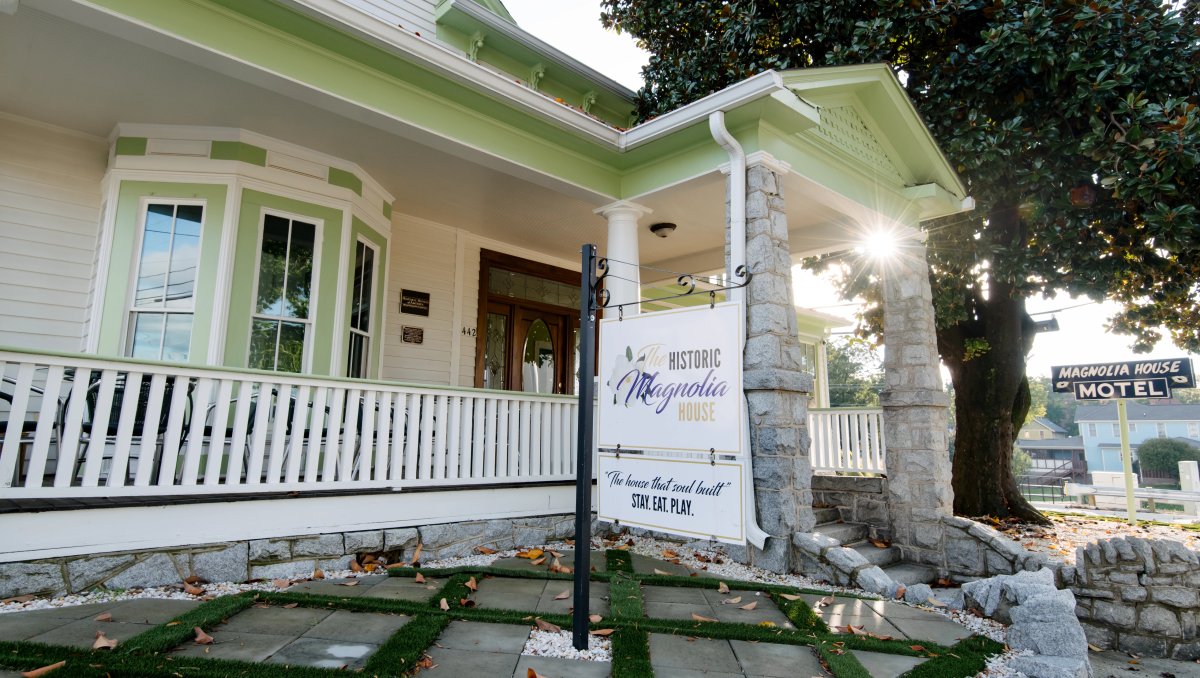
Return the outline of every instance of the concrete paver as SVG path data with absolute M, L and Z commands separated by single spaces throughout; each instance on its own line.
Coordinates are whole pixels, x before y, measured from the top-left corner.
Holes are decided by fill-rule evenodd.
M 792 624 L 767 595 L 751 590 L 734 590 L 724 595 L 715 590 L 657 586 L 643 586 L 644 614 L 651 618 L 685 620 L 693 620 L 693 614 L 733 623 L 757 624 L 768 621 L 784 628 L 793 628 Z M 742 610 L 739 606 L 756 603 L 754 610 Z M 729 600 L 739 600 L 735 603 L 723 603 Z
M 27 639 L 32 642 L 86 648 L 91 648 L 96 639 L 96 631 L 102 631 L 107 638 L 123 642 L 152 628 L 154 625 L 125 622 L 97 622 L 89 618 L 72 621 L 63 625 Z
M 584 661 L 545 657 L 529 656 L 520 656 L 512 678 L 527 678 L 528 669 L 532 668 L 539 674 L 551 678 L 565 677 L 576 678 L 606 678 L 611 675 L 611 662 Z
M 744 674 L 739 672 L 735 673 L 699 670 L 674 667 L 654 666 L 654 678 L 744 678 Z
M 1089 653 L 1089 659 L 1095 678 L 1131 678 L 1138 675 L 1149 676 L 1165 676 L 1169 674 L 1181 678 L 1200 675 L 1200 665 L 1194 662 L 1148 657 L 1139 658 L 1136 665 L 1130 664 L 1131 659 L 1128 654 L 1113 650 L 1097 653 Z
M 479 582 L 478 590 L 473 597 L 478 607 L 487 609 L 534 610 L 537 606 L 547 588 L 547 580 L 487 578 Z M 564 586 L 570 589 L 571 581 L 552 581 L 551 586 Z
M 267 661 L 268 663 L 336 669 L 345 668 L 352 670 L 361 668 L 380 645 L 339 640 L 302 637 L 289 643 L 274 653 Z
M 851 652 L 873 678 L 897 678 L 923 662 L 928 659 L 907 656 L 856 650 Z
M 103 602 L 72 606 L 54 607 L 37 610 L 25 611 L 17 613 L 11 613 L 27 618 L 47 617 L 61 619 L 82 619 L 96 616 L 111 609 L 117 603 L 111 602 Z
M 435 643 L 441 647 L 459 650 L 480 652 L 520 654 L 530 633 L 530 627 L 522 625 L 456 621 L 450 623 Z
M 712 618 L 714 614 L 712 607 L 706 603 L 702 604 L 674 603 L 643 603 L 644 615 L 649 618 L 679 620 L 693 620 L 693 614 Z
M 71 623 L 75 620 L 44 616 L 35 617 L 23 612 L 0 614 L 0 641 L 22 641 Z
M 740 666 L 728 641 L 651 633 L 649 639 L 651 664 L 655 671 L 655 676 L 659 675 L 659 667 L 689 669 L 700 671 L 712 671 L 741 674 Z
M 547 583 L 535 609 L 536 613 L 549 614 L 569 614 L 573 606 L 573 597 L 569 596 L 564 599 L 558 600 L 554 599 L 564 592 L 572 593 L 573 589 L 572 581 L 553 581 Z M 601 582 L 590 582 L 588 613 L 593 614 L 609 615 L 609 605 L 608 601 L 609 591 L 608 584 Z
M 455 678 L 513 675 L 520 656 L 515 654 L 475 651 L 433 646 L 427 651 L 435 666 L 420 671 L 420 676 Z
M 298 607 L 290 609 L 279 606 L 261 608 L 252 607 L 236 614 L 214 630 L 219 631 L 226 631 L 249 634 L 278 635 L 297 637 L 307 632 L 332 613 L 330 610 L 324 610 Z
M 428 579 L 423 583 L 419 584 L 408 578 L 393 577 L 368 589 L 363 593 L 363 597 L 374 598 L 396 599 L 417 602 L 426 602 L 445 586 L 445 580 Z
M 922 620 L 899 618 L 889 618 L 888 621 L 910 639 L 930 641 L 949 646 L 973 634 L 965 627 L 947 619 Z
M 547 552 L 545 554 L 546 560 L 538 565 L 533 565 L 533 560 L 514 556 L 496 560 L 492 567 L 496 567 L 521 571 L 534 571 L 545 572 L 556 557 Z M 606 571 L 606 560 L 604 552 L 592 551 L 589 570 L 599 572 Z M 574 550 L 557 550 L 559 563 L 567 567 L 574 567 Z
M 701 570 L 695 570 L 684 565 L 672 563 L 638 554 L 632 554 L 631 561 L 635 572 L 645 574 L 654 574 L 656 570 L 667 573 L 671 575 L 690 576 L 694 573 L 698 575 L 708 576 L 706 572 Z
M 810 647 L 802 646 L 752 642 L 733 640 L 730 644 L 743 671 L 748 675 L 776 678 L 826 678 L 829 674 L 823 670 L 818 659 Z
M 675 587 L 647 585 L 642 587 L 643 601 L 648 602 L 679 603 L 701 605 L 707 604 L 708 600 L 703 589 Z
M 199 606 L 201 602 L 197 600 L 151 599 L 147 598 L 122 601 L 115 603 L 106 611 L 110 614 L 115 622 L 126 622 L 156 625 L 165 623 Z
M 356 597 L 361 596 L 384 582 L 382 577 L 366 577 L 353 579 L 337 579 L 310 581 L 296 584 L 288 588 L 287 592 L 332 596 L 341 598 Z M 359 582 L 351 586 L 344 586 L 351 581 Z
M 186 642 L 171 651 L 173 655 L 193 657 L 262 662 L 279 650 L 294 640 L 294 636 L 251 633 L 243 633 L 218 629 L 209 632 L 215 642 L 210 645 L 198 645 L 191 641 Z
M 306 632 L 302 637 L 335 641 L 345 641 L 379 645 L 383 643 L 398 630 L 411 620 L 409 616 L 374 613 L 363 613 L 344 611 L 335 611 Z

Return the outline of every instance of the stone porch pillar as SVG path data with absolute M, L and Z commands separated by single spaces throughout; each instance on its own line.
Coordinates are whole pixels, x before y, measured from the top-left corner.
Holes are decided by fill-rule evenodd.
M 884 418 L 887 476 L 887 498 L 894 543 L 900 546 L 906 559 L 933 564 L 941 562 L 942 517 L 953 515 L 953 498 L 947 440 L 948 396 L 943 392 L 936 340 L 934 314 L 925 245 L 916 238 L 901 242 L 897 253 L 878 263 L 882 272 L 886 387 L 881 396 Z
M 638 241 L 639 218 L 652 213 L 650 209 L 625 201 L 618 201 L 593 211 L 608 220 L 608 233 L 606 245 L 601 254 L 609 259 L 609 274 L 604 283 L 610 294 L 609 306 L 640 301 L 640 263 Z M 623 308 L 624 315 L 635 315 L 641 312 L 638 304 Z
M 803 371 L 792 287 L 791 258 L 782 180 L 789 169 L 785 165 L 763 158 L 751 160 L 747 169 L 746 236 L 747 266 L 753 275 L 747 289 L 747 340 L 744 357 L 744 387 L 748 403 L 756 507 L 759 525 L 770 535 L 763 550 L 750 548 L 751 563 L 779 573 L 792 570 L 792 534 L 811 531 L 814 526 L 807 420 L 808 398 L 813 386 L 811 376 Z

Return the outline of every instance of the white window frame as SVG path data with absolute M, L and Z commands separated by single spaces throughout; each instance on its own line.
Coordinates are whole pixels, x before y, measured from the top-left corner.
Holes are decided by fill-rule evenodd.
M 364 332 L 354 327 L 352 319 L 347 319 L 346 354 L 346 376 L 350 376 L 349 364 L 350 350 L 350 340 L 353 335 L 364 337 L 366 343 L 363 355 L 365 362 L 362 375 L 356 378 L 370 379 L 374 364 L 373 355 L 378 327 L 373 316 L 378 300 L 377 290 L 380 277 L 381 247 L 359 234 L 354 241 L 354 246 L 349 254 L 347 269 L 351 277 L 348 289 L 353 296 L 354 284 L 353 277 L 356 271 L 356 262 L 359 243 L 373 252 L 373 264 L 371 274 L 372 279 L 367 288 L 371 301 L 371 312 L 368 316 L 368 331 Z M 348 315 L 353 312 L 354 302 L 352 298 L 348 311 Z
M 1156 425 L 1157 433 L 1157 437 L 1162 438 L 1167 438 L 1167 424 L 1164 422 L 1158 422 Z
M 262 319 L 289 322 L 302 322 L 305 327 L 303 346 L 303 366 L 300 374 L 312 374 L 313 335 L 312 328 L 317 314 L 319 292 L 320 266 L 324 228 L 324 220 L 312 216 L 264 207 L 260 211 L 258 219 L 258 231 L 254 256 L 255 267 L 249 303 L 249 313 L 250 321 L 247 328 L 246 365 L 249 366 L 254 323 L 255 319 Z M 313 278 L 310 283 L 309 317 L 303 320 L 297 318 L 266 315 L 257 312 L 257 295 L 260 281 L 262 248 L 265 234 L 265 220 L 268 215 L 293 221 L 299 221 L 315 225 L 312 274 Z M 279 342 L 277 332 L 275 362 L 277 367 Z M 289 228 L 289 252 L 291 234 Z M 286 289 L 286 275 L 283 288 Z
M 1128 425 L 1128 429 L 1130 434 L 1136 433 L 1138 429 L 1138 425 L 1137 422 L 1130 422 Z
M 139 198 L 135 240 L 132 251 L 133 264 L 129 276 L 127 300 L 125 307 L 124 335 L 121 342 L 123 354 L 131 358 L 135 336 L 136 319 L 138 314 L 146 313 L 192 315 L 192 330 L 189 334 L 188 353 L 188 361 L 192 360 L 193 344 L 195 340 L 195 301 L 200 285 L 200 275 L 203 268 L 203 243 L 205 223 L 208 217 L 208 207 L 206 199 L 189 199 L 161 198 L 153 196 L 143 196 Z M 200 233 L 198 237 L 199 243 L 191 303 L 189 307 L 146 307 L 140 308 L 136 306 L 137 290 L 137 282 L 142 265 L 141 259 L 148 213 L 148 209 L 151 204 L 171 205 L 177 208 L 181 206 L 200 206 L 201 212 Z M 174 242 L 174 226 L 175 216 L 173 222 L 170 251 L 173 254 Z M 158 359 L 162 360 L 163 343 L 159 342 Z M 165 340 L 165 326 L 162 338 Z
M 1200 422 L 1188 422 L 1187 427 L 1188 437 L 1195 439 L 1200 439 Z
M 1112 432 L 1113 437 L 1120 437 L 1121 433 L 1119 423 L 1115 422 L 1111 424 Z M 1133 432 L 1134 425 L 1130 423 L 1130 432 Z
M 1095 423 L 1087 423 L 1087 431 L 1088 437 L 1094 438 L 1098 437 L 1097 426 Z

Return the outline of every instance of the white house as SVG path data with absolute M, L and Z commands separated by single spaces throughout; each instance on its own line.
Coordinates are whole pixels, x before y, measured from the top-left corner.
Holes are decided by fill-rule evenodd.
M 1135 460 L 1137 446 L 1149 439 L 1158 438 L 1183 438 L 1200 446 L 1200 404 L 1170 404 L 1148 405 L 1131 402 L 1126 405 L 1129 425 L 1129 439 Z M 1076 409 L 1075 421 L 1079 426 L 1089 471 L 1122 471 L 1120 433 L 1116 404 L 1081 405 Z

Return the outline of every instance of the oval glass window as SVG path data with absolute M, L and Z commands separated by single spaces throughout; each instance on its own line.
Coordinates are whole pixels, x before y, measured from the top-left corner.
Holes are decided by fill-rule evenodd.
M 539 319 L 532 322 L 527 332 L 523 354 L 522 377 L 522 390 L 526 392 L 545 393 L 554 393 L 556 369 L 553 339 L 549 328 L 543 320 Z

